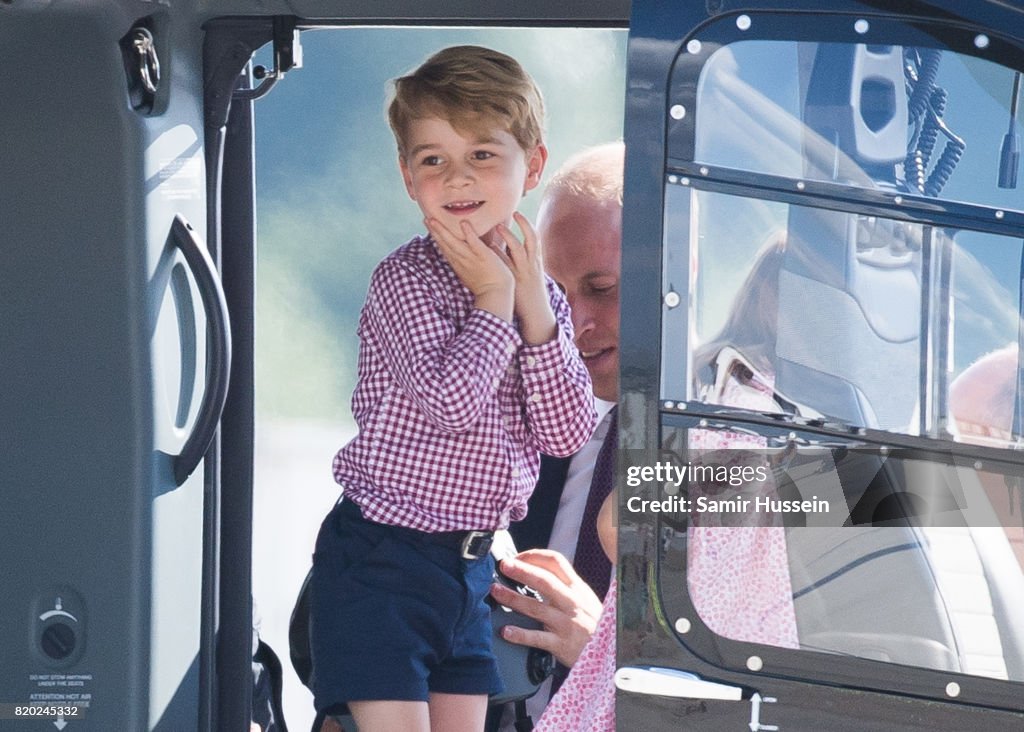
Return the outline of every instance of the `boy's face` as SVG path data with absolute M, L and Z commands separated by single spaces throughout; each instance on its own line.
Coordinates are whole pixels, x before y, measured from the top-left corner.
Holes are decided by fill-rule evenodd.
M 488 128 L 485 132 L 460 134 L 448 121 L 437 118 L 425 118 L 412 121 L 406 133 L 407 155 L 398 161 L 409 196 L 415 200 L 426 217 L 437 219 L 455 234 L 462 234 L 461 221 L 469 221 L 479 237 L 488 238 L 498 224 L 509 224 L 523 194 L 539 183 L 547 153 L 542 144 L 527 154 L 510 133 L 497 127 Z

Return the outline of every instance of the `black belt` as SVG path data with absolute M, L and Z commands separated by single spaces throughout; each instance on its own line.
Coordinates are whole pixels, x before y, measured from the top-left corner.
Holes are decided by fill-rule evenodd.
M 494 531 L 472 530 L 434 532 L 426 532 L 402 526 L 386 524 L 377 524 L 395 530 L 410 539 L 450 548 L 458 551 L 463 559 L 478 559 L 486 557 L 490 551 L 494 537 Z M 340 509 L 342 513 L 349 518 L 370 523 L 378 523 L 364 517 L 358 505 L 349 500 L 342 500 Z

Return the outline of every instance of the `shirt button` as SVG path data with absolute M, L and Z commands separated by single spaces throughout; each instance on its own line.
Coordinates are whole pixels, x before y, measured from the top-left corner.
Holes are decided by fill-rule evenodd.
M 509 341 L 505 347 L 506 353 L 511 354 L 516 351 L 516 347 L 515 342 Z
M 529 401 L 536 403 L 541 401 L 543 396 L 538 392 L 533 392 L 529 397 Z
M 496 388 L 500 385 L 500 378 L 496 377 L 492 379 L 492 386 Z
M 511 476 L 514 478 L 518 478 L 520 474 L 520 469 L 518 468 L 513 468 L 511 472 Z
M 526 361 L 527 366 L 532 367 L 536 365 L 536 358 L 532 356 L 527 356 Z

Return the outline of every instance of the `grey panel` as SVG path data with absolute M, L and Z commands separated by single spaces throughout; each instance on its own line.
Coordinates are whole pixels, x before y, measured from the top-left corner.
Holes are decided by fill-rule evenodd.
M 201 313 L 174 335 L 185 342 L 174 355 L 199 376 L 196 384 L 181 385 L 181 366 L 154 371 L 154 354 L 163 367 L 171 366 L 155 336 L 165 280 L 157 262 L 173 263 L 166 237 L 176 211 L 204 226 L 205 202 L 198 28 L 171 24 L 166 14 L 151 17 L 165 73 L 152 117 L 131 109 L 121 40 L 136 21 L 139 3 L 0 3 L 0 108 L 5 138 L 0 150 L 0 248 L 4 260 L 0 270 L 0 477 L 6 509 L 0 514 L 6 580 L 0 603 L 0 683 L 7 701 L 88 701 L 85 729 L 144 730 L 159 719 L 196 720 L 203 473 L 175 491 L 168 460 L 156 460 L 155 447 L 173 453 L 188 434 L 180 415 L 194 414 L 194 403 L 178 408 L 173 395 L 184 390 L 188 403 L 202 394 L 204 320 Z
M 0 525 L 5 557 L 5 590 L 0 597 L 0 686 L 11 701 L 27 702 L 34 694 L 92 694 L 88 725 L 95 729 L 142 729 L 146 718 L 148 667 L 149 486 L 152 482 L 149 364 L 145 310 L 141 175 L 142 123 L 127 107 L 119 39 L 128 29 L 117 9 L 66 5 L 40 13 L 0 8 L 0 93 L 5 137 L 15 143 L 0 146 L 0 187 L 3 191 L 0 290 L 0 482 L 5 493 Z M 72 626 L 75 651 L 64 660 L 53 660 L 42 651 L 37 608 L 64 604 L 63 586 L 81 598 L 81 619 Z

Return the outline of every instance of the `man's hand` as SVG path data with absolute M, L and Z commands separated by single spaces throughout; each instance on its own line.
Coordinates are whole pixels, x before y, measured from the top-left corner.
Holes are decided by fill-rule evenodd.
M 551 652 L 558 661 L 569 668 L 574 664 L 596 627 L 602 608 L 602 602 L 561 553 L 550 550 L 538 549 L 522 552 L 515 558 L 501 561 L 501 570 L 505 575 L 538 591 L 544 599 L 543 603 L 498 584 L 492 585 L 491 594 L 500 604 L 542 623 L 543 630 L 527 629 L 509 625 L 502 629 L 502 637 L 512 643 L 539 648 Z
M 461 233 L 454 233 L 438 220 L 431 218 L 424 222 L 445 258 L 460 280 L 474 294 L 476 307 L 486 310 L 508 322 L 512 321 L 515 292 L 515 277 L 504 260 L 490 247 L 480 239 L 469 222 L 461 221 Z

